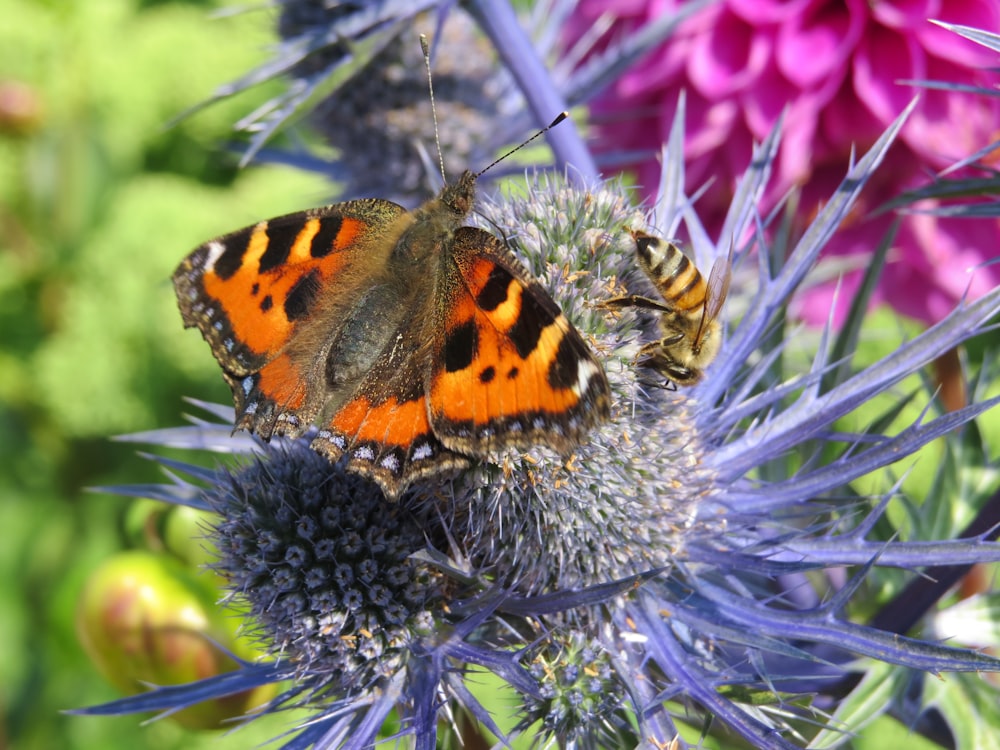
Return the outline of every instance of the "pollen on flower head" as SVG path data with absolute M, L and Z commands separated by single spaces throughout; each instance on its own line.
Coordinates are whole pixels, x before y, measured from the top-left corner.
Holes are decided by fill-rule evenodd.
M 587 637 L 581 631 L 571 630 L 555 634 L 532 650 L 526 659 L 530 674 L 538 683 L 538 695 L 524 697 L 521 726 L 528 727 L 540 721 L 543 731 L 566 741 L 583 740 L 590 744 L 598 740 L 606 747 L 627 747 L 635 744 L 636 738 L 617 712 L 624 702 L 624 687 L 612 663 L 612 656 L 599 640 Z
M 213 488 L 208 499 L 222 517 L 212 535 L 220 555 L 215 567 L 229 582 L 233 592 L 246 602 L 261 637 L 277 655 L 290 660 L 300 674 L 325 675 L 320 684 L 338 693 L 370 686 L 378 677 L 396 672 L 405 663 L 406 648 L 417 631 L 424 632 L 430 619 L 429 609 L 440 596 L 437 579 L 409 556 L 424 546 L 424 536 L 400 506 L 388 503 L 374 485 L 347 474 L 299 443 L 275 452 L 274 460 L 258 459 Z

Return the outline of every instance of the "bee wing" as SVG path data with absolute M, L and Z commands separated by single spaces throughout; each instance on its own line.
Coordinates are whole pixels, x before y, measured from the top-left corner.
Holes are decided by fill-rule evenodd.
M 733 245 L 731 244 L 729 252 L 725 258 L 719 256 L 713 264 L 707 284 L 706 298 L 703 313 L 695 339 L 695 343 L 700 342 L 710 323 L 718 317 L 728 293 L 732 272 Z
M 733 245 L 731 245 L 728 255 L 724 258 L 720 257 L 714 262 L 708 280 L 706 298 L 706 318 L 710 321 L 718 317 L 729 290 L 732 272 Z

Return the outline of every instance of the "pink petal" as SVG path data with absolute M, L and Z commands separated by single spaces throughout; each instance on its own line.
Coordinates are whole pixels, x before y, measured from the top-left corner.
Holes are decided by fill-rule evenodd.
M 745 0 L 728 0 L 727 5 L 730 12 L 740 17 L 752 25 L 759 26 L 782 23 L 793 17 L 801 15 L 811 7 L 816 5 L 822 0 L 754 0 L 750 3 Z
M 913 89 L 897 83 L 902 79 L 919 79 L 925 76 L 925 62 L 923 54 L 912 38 L 879 25 L 870 25 L 853 60 L 853 75 L 855 91 L 858 97 L 879 120 L 886 126 L 903 110 L 914 95 Z
M 882 0 L 871 4 L 871 12 L 879 24 L 909 33 L 930 18 L 940 17 L 942 0 Z M 947 4 L 961 4 L 961 0 L 948 0 Z
M 772 43 L 770 35 L 751 26 L 731 13 L 722 12 L 708 33 L 700 35 L 694 39 L 688 66 L 688 75 L 693 85 L 707 98 L 725 97 L 751 84 L 760 73 L 769 57 Z
M 893 250 L 897 259 L 888 264 L 883 273 L 880 285 L 886 299 L 898 312 L 929 324 L 941 319 L 956 306 L 958 298 L 939 284 L 940 271 L 921 250 L 918 240 L 914 236 L 911 223 L 907 222 L 899 233 L 896 246 Z
M 935 282 L 956 304 L 967 292 L 972 300 L 1000 285 L 1000 264 L 989 262 L 1000 258 L 1000 220 L 972 220 L 953 217 L 940 217 L 928 214 L 917 214 L 908 218 L 915 244 L 907 257 L 911 261 L 918 254 L 926 259 L 927 265 L 936 269 Z
M 812 325 L 825 325 L 832 311 L 834 324 L 837 328 L 843 323 L 860 282 L 873 248 L 881 241 L 892 222 L 892 216 L 882 216 L 871 219 L 864 219 L 839 230 L 824 249 L 824 257 L 835 256 L 846 259 L 861 271 L 847 271 L 836 281 L 824 282 L 804 289 L 793 302 L 792 311 L 794 315 Z M 880 294 L 876 291 L 874 302 L 880 300 Z
M 781 75 L 777 67 L 772 64 L 764 70 L 753 88 L 741 94 L 740 99 L 746 123 L 754 137 L 761 140 L 769 134 L 787 105 L 799 96 L 800 91 Z
M 815 166 L 815 138 L 818 121 L 818 108 L 814 107 L 806 98 L 795 102 L 786 119 L 777 162 L 776 186 L 789 187 L 802 184 L 809 180 Z
M 884 126 L 856 97 L 852 80 L 847 80 L 824 108 L 821 115 L 821 134 L 825 145 L 824 154 L 834 151 L 846 155 L 853 144 L 859 153 L 874 143 L 884 130 Z
M 780 29 L 776 46 L 777 64 L 783 75 L 797 86 L 804 89 L 832 84 L 834 89 L 838 86 L 849 63 L 849 59 L 862 35 L 868 16 L 866 6 L 862 0 L 848 0 L 844 3 L 826 3 L 788 21 Z
M 704 7 L 684 20 L 678 29 L 677 34 L 695 36 L 710 32 L 718 22 L 719 17 L 729 13 L 723 4 L 715 3 Z M 684 5 L 683 1 L 680 5 Z
M 825 282 L 805 289 L 793 299 L 790 309 L 793 317 L 817 328 L 826 325 L 832 314 L 834 328 L 840 328 L 847 316 L 851 302 L 860 286 L 862 276 L 861 272 L 847 272 L 836 282 Z
M 929 22 L 914 25 L 913 31 L 922 46 L 932 55 L 963 65 L 976 68 L 994 66 L 999 62 L 997 53 L 959 35 Z M 956 0 L 942 4 L 939 12 L 926 17 L 989 31 L 996 33 L 1000 32 L 1000 4 L 993 0 Z
M 933 167 L 943 167 L 975 152 L 997 138 L 997 129 L 1000 125 L 1000 102 L 997 98 L 956 91 L 931 89 L 921 91 L 920 104 L 906 124 L 902 134 L 903 139 Z M 970 72 L 965 68 L 931 58 L 928 62 L 927 76 L 937 80 L 968 81 Z M 994 88 L 1000 84 L 1000 74 L 983 72 L 978 83 Z
M 696 92 L 689 92 L 686 101 L 686 123 L 685 152 L 688 157 L 694 158 L 710 152 L 726 143 L 731 137 L 739 121 L 739 112 L 736 102 L 731 99 L 712 101 L 699 96 Z M 667 129 L 672 118 L 662 117 L 662 121 Z
M 658 92 L 663 96 L 676 88 L 684 76 L 684 66 L 685 50 L 690 48 L 690 40 L 676 40 L 655 51 L 642 61 L 629 72 L 623 75 L 615 84 L 615 95 L 625 100 Z

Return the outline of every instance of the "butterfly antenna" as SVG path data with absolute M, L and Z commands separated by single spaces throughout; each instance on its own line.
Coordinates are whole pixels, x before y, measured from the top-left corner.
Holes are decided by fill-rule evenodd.
M 433 88 L 430 55 L 430 49 L 427 35 L 421 34 L 419 38 L 424 60 L 427 77 L 435 141 L 439 162 L 439 166 L 443 180 L 447 182 L 439 134 L 438 119 L 436 113 L 436 107 Z
M 548 125 L 534 134 L 530 137 L 495 160 L 475 175 L 476 179 L 497 164 L 522 148 L 560 123 L 568 117 L 568 113 L 564 111 L 561 113 Z

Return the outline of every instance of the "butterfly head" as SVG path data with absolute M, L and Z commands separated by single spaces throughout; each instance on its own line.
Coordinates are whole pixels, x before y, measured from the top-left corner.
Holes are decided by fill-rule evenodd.
M 442 190 L 438 198 L 440 205 L 454 214 L 457 218 L 464 219 L 471 212 L 475 195 L 475 186 L 478 175 L 466 169 L 456 182 L 446 185 Z

